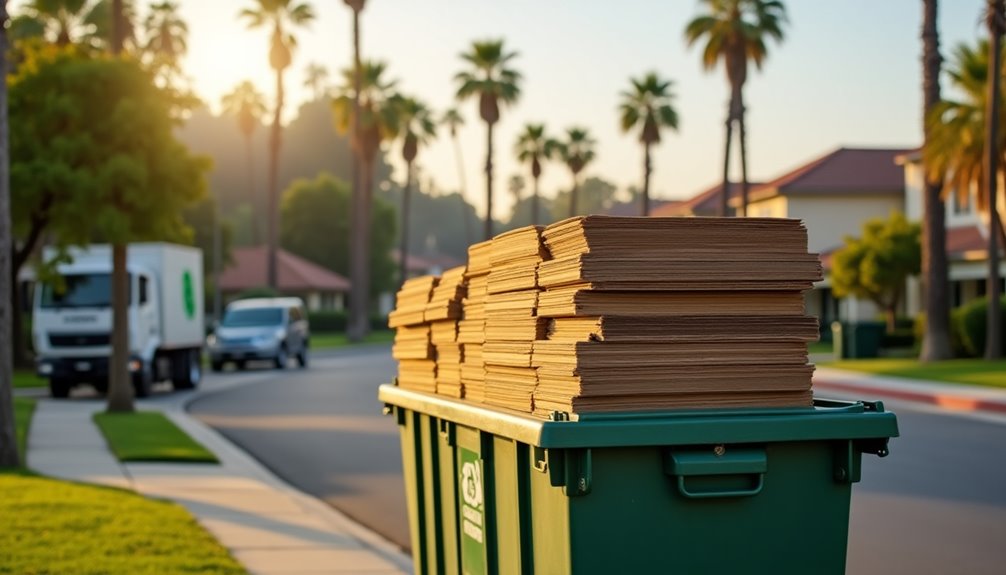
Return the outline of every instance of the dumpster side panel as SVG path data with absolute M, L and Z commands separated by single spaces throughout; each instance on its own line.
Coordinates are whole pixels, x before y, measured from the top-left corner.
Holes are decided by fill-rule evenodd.
M 521 531 L 519 507 L 520 503 L 519 484 L 516 443 L 509 439 L 493 436 L 493 467 L 492 471 L 495 494 L 495 512 L 494 523 L 496 530 L 496 545 L 498 561 L 498 575 L 521 575 Z
M 443 565 L 445 573 L 460 573 L 460 558 L 458 513 L 458 483 L 459 473 L 457 462 L 455 428 L 454 424 L 437 420 L 442 427 L 439 445 L 439 460 L 440 514 L 442 529 L 441 535 L 442 539 Z
M 562 574 L 571 573 L 571 555 L 572 549 L 570 543 L 569 498 L 563 493 L 563 488 L 551 485 L 548 467 L 539 470 L 532 467 L 529 476 L 531 518 L 530 522 L 531 536 L 533 540 L 533 573 L 538 574 Z M 529 465 L 534 466 L 533 451 L 528 457 Z
M 423 513 L 421 501 L 419 495 L 423 490 L 423 474 L 420 468 L 422 457 L 421 452 L 422 446 L 420 430 L 420 424 L 421 414 L 399 408 L 397 412 L 402 448 L 403 469 L 410 530 L 411 547 L 413 551 L 413 562 L 416 573 L 423 573 L 421 566 L 424 553 L 425 529 L 420 526 L 420 517 Z
M 444 532 L 441 518 L 442 514 L 439 455 L 439 435 L 437 431 L 437 419 L 426 415 L 422 415 L 420 429 L 422 489 L 422 517 L 425 541 L 424 546 L 425 573 L 444 573 Z

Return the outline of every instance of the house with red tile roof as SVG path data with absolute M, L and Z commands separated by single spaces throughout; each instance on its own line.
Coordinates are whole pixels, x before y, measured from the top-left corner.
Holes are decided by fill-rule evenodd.
M 350 283 L 347 278 L 280 248 L 277 253 L 277 268 L 278 290 L 283 295 L 301 297 L 309 310 L 344 310 L 346 294 L 350 291 Z M 223 270 L 220 276 L 220 286 L 225 299 L 232 299 L 242 292 L 250 289 L 261 288 L 267 285 L 267 251 L 265 246 L 237 247 L 232 249 L 232 264 Z

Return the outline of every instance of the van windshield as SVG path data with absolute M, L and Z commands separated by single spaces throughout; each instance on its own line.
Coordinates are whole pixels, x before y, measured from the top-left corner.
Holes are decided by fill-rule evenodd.
M 107 273 L 96 273 L 94 274 L 75 274 L 63 276 L 64 290 L 57 290 L 55 286 L 43 283 L 40 307 L 45 309 L 60 308 L 111 307 L 111 276 Z
M 283 322 L 282 308 L 245 308 L 239 309 L 228 310 L 225 315 L 221 325 L 224 327 L 256 327 L 281 325 Z

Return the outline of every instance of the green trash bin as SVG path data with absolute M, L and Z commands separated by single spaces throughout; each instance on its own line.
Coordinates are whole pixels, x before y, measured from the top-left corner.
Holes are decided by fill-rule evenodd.
M 878 357 L 884 332 L 886 327 L 883 322 L 862 321 L 857 323 L 847 324 L 845 328 L 847 335 L 847 357 L 855 359 L 874 358 Z
M 888 439 L 898 435 L 896 418 L 879 403 L 816 400 L 814 408 L 745 409 L 582 415 L 568 422 L 561 413 L 550 421 L 384 385 L 378 396 L 399 423 L 415 574 L 562 574 L 661 573 L 700 574 L 755 573 L 790 574 L 841 574 L 845 569 L 851 485 L 859 480 L 862 453 L 886 455 Z

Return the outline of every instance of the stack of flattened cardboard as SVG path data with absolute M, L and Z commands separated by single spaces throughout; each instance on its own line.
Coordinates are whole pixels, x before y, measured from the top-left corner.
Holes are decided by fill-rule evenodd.
M 467 283 L 467 293 L 462 302 L 462 316 L 458 324 L 457 343 L 461 344 L 462 352 L 460 371 L 463 398 L 481 403 L 485 398 L 485 364 L 483 360 L 483 346 L 485 342 L 486 312 L 486 299 L 488 291 L 488 277 L 492 267 L 490 259 L 491 240 L 471 245 L 468 250 L 468 264 L 464 276 Z
M 807 253 L 807 231 L 799 221 L 762 218 L 635 218 L 592 216 L 570 219 L 548 226 L 542 237 L 553 259 L 538 266 L 538 284 L 546 288 L 538 297 L 537 315 L 549 318 L 544 339 L 533 343 L 532 365 L 538 369 L 538 384 L 534 396 L 534 412 L 544 416 L 555 410 L 574 413 L 704 407 L 810 406 L 812 366 L 807 364 L 806 343 L 818 339 L 817 319 L 804 315 L 803 293 L 822 277 L 818 256 Z
M 531 362 L 534 341 L 544 336 L 545 321 L 536 314 L 538 290 L 536 277 L 538 266 L 549 257 L 540 239 L 544 228 L 540 226 L 528 226 L 499 235 L 492 240 L 490 254 L 491 272 L 488 279 L 486 306 L 486 341 L 482 352 L 486 366 L 486 404 L 527 412 L 532 412 L 532 400 L 537 381 L 537 373 Z
M 396 309 L 389 314 L 389 327 L 396 328 L 396 333 L 391 355 L 399 361 L 398 383 L 401 387 L 421 391 L 436 392 L 436 365 L 434 350 L 431 341 L 431 326 L 424 321 L 426 308 L 439 278 L 432 276 L 423 276 L 406 281 L 396 296 Z
M 461 379 L 462 348 L 457 341 L 458 323 L 462 313 L 462 300 L 466 294 L 465 265 L 444 271 L 432 293 L 430 300 L 425 309 L 425 319 L 430 327 L 430 340 L 435 349 L 437 365 L 436 380 L 436 393 L 457 398 L 464 397 Z

